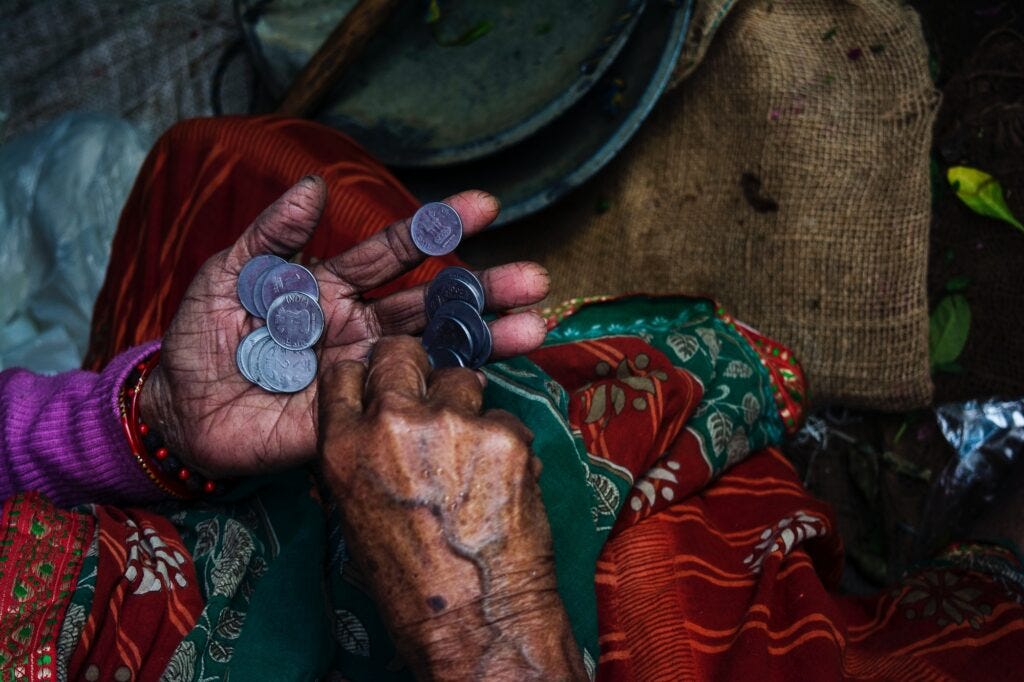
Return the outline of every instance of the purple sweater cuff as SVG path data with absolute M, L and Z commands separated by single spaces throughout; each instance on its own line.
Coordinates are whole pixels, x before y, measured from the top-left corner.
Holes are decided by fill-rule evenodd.
M 18 492 L 37 491 L 44 493 L 57 505 L 68 506 L 88 502 L 115 502 L 142 503 L 164 499 L 165 495 L 147 476 L 131 452 L 120 422 L 118 392 L 134 366 L 159 348 L 159 341 L 130 349 L 118 356 L 101 372 L 72 371 L 53 376 L 40 376 L 24 370 L 12 369 L 0 373 L 0 501 Z

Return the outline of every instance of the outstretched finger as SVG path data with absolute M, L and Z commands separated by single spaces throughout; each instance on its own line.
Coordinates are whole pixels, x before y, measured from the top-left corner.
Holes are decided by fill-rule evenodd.
M 484 290 L 487 310 L 500 311 L 533 304 L 543 299 L 547 295 L 550 281 L 547 271 L 537 263 L 527 262 L 517 262 L 493 267 L 481 272 L 480 277 Z M 427 324 L 425 308 L 425 293 L 430 284 L 424 284 L 369 302 L 367 311 L 382 335 L 407 334 L 419 334 Z
M 326 198 L 326 186 L 322 178 L 315 176 L 306 176 L 288 190 L 257 217 L 230 249 L 226 266 L 237 273 L 252 257 L 263 254 L 274 254 L 287 259 L 302 249 L 311 237 L 324 209 Z
M 409 336 L 390 336 L 380 339 L 374 348 L 369 361 L 364 398 L 365 405 L 369 405 L 376 401 L 383 400 L 390 396 L 397 396 L 418 401 L 426 397 L 426 377 L 430 370 L 429 360 L 419 340 Z
M 339 255 L 322 262 L 321 267 L 348 293 L 362 293 L 387 283 L 419 264 L 424 258 L 424 254 L 415 246 L 410 233 L 411 218 L 393 224 Z M 498 200 L 494 196 L 479 190 L 472 190 L 453 195 L 443 201 L 459 213 L 463 226 L 464 236 L 469 236 L 485 228 L 497 217 L 500 207 Z
M 543 343 L 547 333 L 547 327 L 543 319 L 537 314 L 533 312 L 525 312 L 507 315 L 499 318 L 490 323 L 492 338 L 492 358 L 503 358 L 526 354 L 535 350 Z

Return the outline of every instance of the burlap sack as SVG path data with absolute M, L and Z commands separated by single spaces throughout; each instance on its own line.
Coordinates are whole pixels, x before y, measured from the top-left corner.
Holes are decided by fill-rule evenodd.
M 937 97 L 929 76 L 926 48 L 916 14 L 893 0 L 741 0 L 735 4 L 720 1 L 699 3 L 689 49 L 680 63 L 680 75 L 693 74 L 665 96 L 632 143 L 598 178 L 549 211 L 484 237 L 464 251 L 470 262 L 503 260 L 513 256 L 538 259 L 552 271 L 552 302 L 583 295 L 638 291 L 703 293 L 713 295 L 742 319 L 794 348 L 806 366 L 816 401 L 893 410 L 920 407 L 930 400 L 926 282 L 930 206 L 929 153 Z

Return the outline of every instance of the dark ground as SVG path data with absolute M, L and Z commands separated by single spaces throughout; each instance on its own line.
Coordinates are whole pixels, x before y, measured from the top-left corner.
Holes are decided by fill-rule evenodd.
M 960 202 L 944 178 L 948 166 L 971 166 L 989 172 L 1001 182 L 1008 205 L 1016 216 L 1024 218 L 1024 7 L 1017 2 L 986 0 L 947 2 L 911 1 L 919 13 L 932 53 L 933 71 L 943 98 L 936 127 L 933 152 L 934 200 L 929 269 L 929 295 L 932 306 L 943 296 L 951 279 L 964 282 L 972 320 L 967 342 L 954 370 L 935 373 L 936 403 L 995 397 L 1024 399 L 1024 234 L 1005 223 L 975 214 Z M 954 455 L 940 432 L 932 410 L 900 416 L 833 410 L 813 415 L 808 428 L 786 448 L 811 490 L 835 506 L 848 555 L 847 589 L 858 591 L 886 583 L 958 532 L 1005 535 L 1008 526 L 1015 537 L 1024 537 L 1024 492 L 1016 483 L 1004 485 L 987 508 L 927 509 L 932 521 L 948 512 L 949 522 L 925 531 L 923 513 L 929 494 L 935 494 L 940 473 Z M 1019 481 L 1019 470 L 1007 480 Z

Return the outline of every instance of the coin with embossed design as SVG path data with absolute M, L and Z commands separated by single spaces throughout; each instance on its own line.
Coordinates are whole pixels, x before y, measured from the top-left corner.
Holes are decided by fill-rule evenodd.
M 316 301 L 319 297 L 319 288 L 315 278 L 310 271 L 300 265 L 292 263 L 284 263 L 269 270 L 261 278 L 259 283 L 260 291 L 255 294 L 261 297 L 263 311 L 266 313 L 275 299 L 282 294 L 290 292 L 300 292 L 308 294 Z
M 448 254 L 456 248 L 461 240 L 463 233 L 463 227 L 461 219 L 456 210 L 446 204 L 439 202 L 433 202 L 424 205 L 415 213 L 411 221 L 410 230 L 412 239 L 417 248 L 426 255 L 437 256 Z
M 296 351 L 284 348 L 274 342 L 264 348 L 259 355 L 259 374 L 260 384 L 269 390 L 276 392 L 291 393 L 300 391 L 307 387 L 315 378 L 317 369 L 317 356 L 310 348 Z
M 282 347 L 292 350 L 300 350 L 311 347 L 320 337 L 324 328 L 324 317 L 322 309 L 316 300 L 308 294 L 300 292 L 288 292 L 277 297 L 268 308 L 267 317 L 267 326 L 270 336 Z

